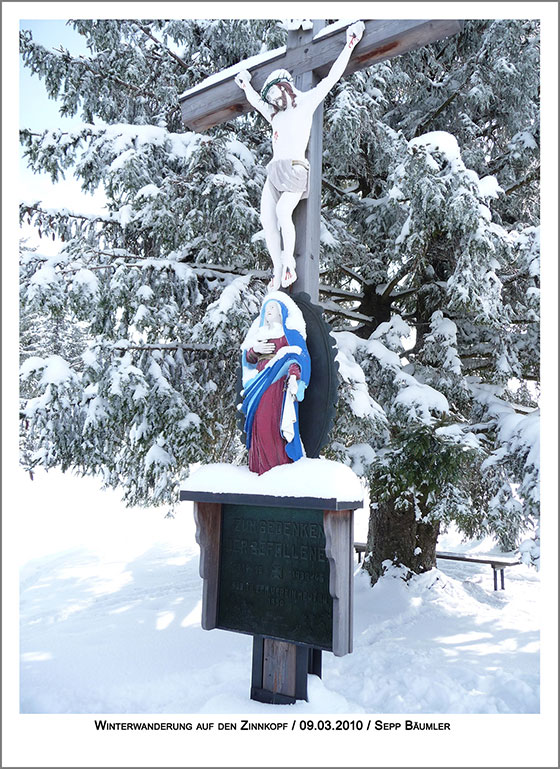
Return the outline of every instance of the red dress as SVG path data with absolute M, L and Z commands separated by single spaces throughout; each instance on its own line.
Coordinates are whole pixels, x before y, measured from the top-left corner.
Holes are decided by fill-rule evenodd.
M 286 442 L 281 433 L 280 428 L 286 376 L 271 384 L 262 395 L 253 420 L 251 439 L 248 461 L 250 470 L 260 475 L 276 466 L 293 462 L 285 452 Z M 274 353 L 270 355 L 262 355 L 255 352 L 252 348 L 246 351 L 246 360 L 252 364 L 256 363 L 258 372 L 262 371 L 271 358 L 280 348 L 289 345 L 284 335 L 280 338 L 267 340 L 275 345 Z M 294 363 L 290 365 L 288 375 L 294 375 L 300 379 L 300 366 Z

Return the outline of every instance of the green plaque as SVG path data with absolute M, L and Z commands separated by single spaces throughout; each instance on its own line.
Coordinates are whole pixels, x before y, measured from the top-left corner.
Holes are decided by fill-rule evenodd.
M 329 563 L 326 557 L 322 510 L 256 506 L 247 505 L 224 504 L 222 508 L 222 536 L 220 554 L 217 627 L 224 629 L 271 637 L 283 640 L 303 643 L 327 650 L 332 650 L 333 600 L 329 592 Z

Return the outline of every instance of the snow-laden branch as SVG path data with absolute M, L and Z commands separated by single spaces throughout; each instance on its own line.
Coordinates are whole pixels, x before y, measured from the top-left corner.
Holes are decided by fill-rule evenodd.
M 531 173 L 526 177 L 519 182 L 512 186 L 504 190 L 505 194 L 508 195 L 527 184 L 538 181 L 540 177 L 540 166 Z
M 185 71 L 192 71 L 193 67 L 190 66 L 174 52 L 170 49 L 161 41 L 153 35 L 149 29 L 137 21 L 131 22 L 136 26 L 150 39 L 155 42 L 157 46 L 165 51 L 167 55 L 171 56 Z
M 336 266 L 344 272 L 362 285 L 366 283 L 365 279 L 354 270 L 342 264 Z
M 348 319 L 353 320 L 366 321 L 371 322 L 371 317 L 355 311 L 340 307 L 339 305 L 332 301 L 323 301 L 319 303 L 323 310 L 337 316 L 341 316 Z
M 133 84 L 123 80 L 112 72 L 108 71 L 102 71 L 91 66 L 90 61 L 83 56 L 75 58 L 64 48 L 53 49 L 67 63 L 77 63 L 97 78 L 104 80 L 109 80 L 121 86 L 132 93 L 137 96 L 146 96 L 157 101 L 158 98 L 156 94 L 142 87 L 133 85 Z
M 172 343 L 138 344 L 120 342 L 116 342 L 112 348 L 116 351 L 153 351 L 157 350 L 172 351 L 179 350 L 197 352 L 210 352 L 214 351 L 213 345 L 207 344 L 194 344 Z
M 364 294 L 361 292 L 354 292 L 326 285 L 327 284 L 319 284 L 319 291 L 333 297 L 339 297 L 341 301 L 342 299 L 351 300 L 359 300 L 364 298 Z
M 115 225 L 121 225 L 117 217 L 116 219 L 117 214 L 110 214 L 106 216 L 98 214 L 86 214 L 73 212 L 66 208 L 54 209 L 40 207 L 39 202 L 31 203 L 22 202 L 20 205 L 20 218 L 23 218 L 27 213 L 28 217 L 32 213 L 43 215 L 53 220 L 57 217 L 64 219 L 74 219 L 90 223 L 90 224 L 99 223 L 103 223 Z

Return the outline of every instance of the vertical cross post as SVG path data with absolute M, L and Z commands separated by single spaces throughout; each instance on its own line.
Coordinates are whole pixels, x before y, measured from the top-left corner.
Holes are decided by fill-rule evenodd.
M 261 699 L 264 691 L 271 702 L 293 702 L 297 699 L 307 699 L 307 671 L 320 674 L 321 668 L 321 651 L 283 641 L 273 641 L 255 636 L 253 642 L 253 668 L 251 698 Z M 300 201 L 293 214 L 293 219 L 296 231 L 295 255 L 297 278 L 292 289 L 294 293 L 303 292 L 309 294 L 312 303 L 317 303 L 319 298 L 319 268 L 322 144 L 323 104 L 319 104 L 314 114 L 307 152 L 307 158 L 310 164 L 309 195 L 307 199 Z M 299 48 L 304 59 L 314 36 L 326 23 L 322 20 L 314 20 L 312 29 L 289 30 L 287 41 L 287 49 Z M 311 68 L 295 76 L 294 83 L 297 90 L 306 91 L 312 88 L 318 80 Z M 302 666 L 302 653 L 308 666 Z
M 314 115 L 307 153 L 307 158 L 310 164 L 309 197 L 298 204 L 293 215 L 296 232 L 295 252 L 297 279 L 293 286 L 293 293 L 306 292 L 310 296 L 312 303 L 317 303 L 319 298 L 320 213 L 321 205 L 322 151 L 323 105 L 320 104 Z M 305 30 L 292 30 L 288 32 L 287 49 L 299 48 L 304 61 L 314 36 L 325 24 L 325 20 L 313 20 L 313 29 Z M 318 82 L 318 78 L 311 68 L 304 72 L 295 76 L 295 87 L 301 91 L 308 91 Z

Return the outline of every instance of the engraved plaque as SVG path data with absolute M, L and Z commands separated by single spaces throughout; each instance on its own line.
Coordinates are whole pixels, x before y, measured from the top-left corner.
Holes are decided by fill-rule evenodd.
M 308 644 L 327 650 L 332 650 L 333 600 L 329 592 L 329 565 L 325 552 L 325 539 L 322 510 L 225 504 L 222 507 L 222 524 L 217 623 L 219 628 Z

